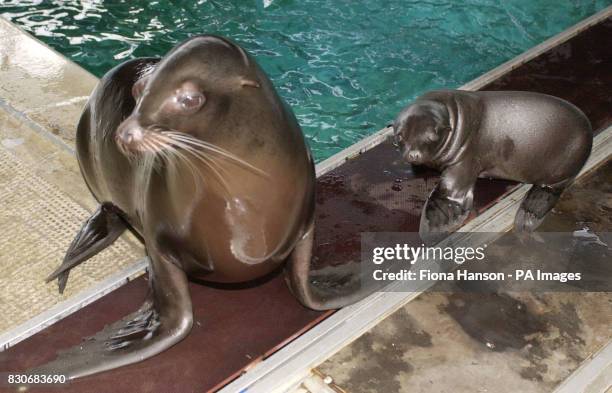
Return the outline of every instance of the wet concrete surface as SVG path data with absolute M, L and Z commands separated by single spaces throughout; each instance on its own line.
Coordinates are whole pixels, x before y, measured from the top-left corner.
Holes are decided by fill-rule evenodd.
M 43 279 L 62 262 L 65 251 L 80 227 L 97 205 L 82 179 L 78 165 L 72 151 L 76 125 L 85 101 L 97 82 L 95 77 L 0 17 L 0 227 L 2 231 L 0 235 L 0 314 L 0 335 L 33 317 L 99 283 L 104 279 L 144 257 L 143 246 L 132 236 L 123 236 L 113 249 L 108 249 L 71 273 L 67 289 L 63 295 L 58 294 L 56 283 L 46 284 Z
M 347 391 L 356 393 L 387 392 L 550 392 L 566 378 L 587 358 L 612 339 L 612 294 L 608 292 L 514 292 L 478 293 L 453 290 L 446 284 L 440 284 L 402 308 L 317 368 L 322 374 L 331 376 L 335 383 Z M 579 231 L 586 225 L 595 232 L 609 231 L 612 226 L 612 159 L 567 190 L 552 214 L 548 216 L 539 231 Z M 521 255 L 507 255 L 507 260 L 510 265 Z
M 74 144 L 75 137 L 75 127 L 86 100 L 97 83 L 97 78 L 34 38 L 18 29 L 0 16 L 0 104 L 9 106 L 35 123 L 43 129 L 58 137 L 69 146 Z

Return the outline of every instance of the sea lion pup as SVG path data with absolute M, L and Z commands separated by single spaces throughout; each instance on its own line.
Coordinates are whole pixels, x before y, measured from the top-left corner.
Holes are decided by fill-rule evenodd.
M 419 97 L 399 114 L 393 125 L 395 141 L 401 148 L 403 157 L 412 164 L 423 165 L 442 171 L 441 180 L 429 197 L 422 211 L 419 231 L 423 240 L 430 244 L 440 240 L 449 232 L 458 229 L 468 216 L 473 206 L 473 188 L 478 177 L 498 178 L 533 184 L 515 216 L 515 229 L 519 231 L 532 231 L 540 225 L 546 215 L 553 207 L 563 191 L 581 170 L 591 151 L 593 135 L 589 121 L 581 111 L 570 103 L 559 98 L 539 93 L 515 91 L 479 91 L 441 90 L 429 92 Z
M 71 245 L 62 264 L 47 280 L 58 278 L 60 291 L 64 289 L 70 270 L 112 243 L 128 228 L 143 238 L 149 259 L 150 294 L 140 310 L 109 326 L 89 340 L 59 356 L 56 360 L 37 369 L 36 373 L 66 374 L 71 379 L 138 362 L 161 352 L 183 339 L 191 330 L 193 317 L 187 277 L 194 277 L 213 282 L 232 283 L 249 281 L 266 275 L 276 269 L 286 260 L 287 279 L 294 294 L 306 307 L 317 309 L 338 308 L 359 299 L 362 295 L 335 288 L 315 289 L 309 279 L 314 217 L 315 172 L 312 158 L 294 114 L 284 103 L 263 71 L 243 49 L 225 38 L 204 35 L 191 38 L 177 46 L 161 59 L 145 58 L 128 61 L 114 68 L 102 78 L 85 107 L 77 130 L 77 156 L 84 179 L 101 206 L 84 225 Z

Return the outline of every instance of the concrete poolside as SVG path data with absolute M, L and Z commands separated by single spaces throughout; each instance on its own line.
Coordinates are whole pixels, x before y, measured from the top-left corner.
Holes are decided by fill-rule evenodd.
M 64 294 L 60 295 L 55 284 L 45 284 L 44 278 L 60 264 L 67 247 L 84 221 L 97 205 L 83 181 L 74 154 L 75 127 L 84 102 L 97 82 L 96 78 L 4 20 L 0 18 L 0 157 L 0 225 L 2 229 L 0 236 L 0 287 L 0 311 L 3 317 L 0 321 L 0 336 L 42 313 L 108 278 L 143 257 L 142 246 L 133 238 L 124 236 L 114 249 L 108 249 L 80 271 L 71 272 L 69 283 Z
M 95 78 L 22 32 L 0 19 L 0 49 L 4 57 L 0 70 L 1 170 L 2 228 L 10 227 L 0 242 L 0 269 L 14 269 L 0 294 L 0 309 L 12 318 L 0 330 L 6 332 L 56 304 L 62 316 L 70 312 L 60 302 L 72 299 L 81 303 L 83 293 L 94 288 L 89 300 L 102 295 L 101 285 L 116 273 L 120 273 L 107 290 L 121 281 L 134 262 L 142 258 L 141 246 L 129 238 L 73 272 L 65 296 L 57 296 L 55 284 L 44 285 L 43 279 L 59 262 L 74 233 L 95 205 L 81 179 L 72 151 L 75 125 L 85 98 L 96 83 Z M 500 384 L 516 384 L 523 391 L 549 391 L 612 337 L 604 329 L 611 324 L 596 310 L 610 304 L 609 294 L 599 294 L 583 299 L 558 297 L 543 306 L 539 299 L 519 299 L 535 318 L 548 318 L 563 312 L 566 303 L 577 312 L 576 329 L 568 333 L 585 342 L 579 345 L 568 339 L 568 347 L 551 348 L 555 332 L 563 332 L 558 319 L 544 321 L 548 329 L 534 333 L 534 352 L 517 350 L 509 354 L 493 352 L 468 333 L 447 309 L 453 302 L 440 294 L 425 294 L 398 311 L 314 370 L 320 376 L 330 375 L 339 388 L 352 392 L 371 391 L 373 382 L 382 388 L 376 391 L 416 390 L 415 384 L 428 391 L 435 382 L 443 390 L 460 391 L 457 381 L 437 377 L 447 371 L 453 375 L 470 369 L 470 379 L 478 375 L 486 380 L 492 371 L 500 374 L 496 383 L 485 381 L 482 386 L 496 392 Z M 157 359 L 86 381 L 98 391 L 125 389 L 151 390 L 171 387 L 183 391 L 217 389 L 274 352 L 328 315 L 303 310 L 290 298 L 280 278 L 256 289 L 228 292 L 191 286 L 202 325 L 195 328 L 191 338 Z M 389 225 L 406 230 L 417 222 L 421 202 L 437 178 L 422 177 L 404 181 L 404 191 L 416 193 L 408 207 L 402 197 L 388 192 L 398 172 L 406 176 L 406 167 L 394 164 L 388 179 L 378 183 L 372 180 L 380 175 L 389 148 L 382 145 L 319 179 L 320 238 L 333 240 L 319 243 L 319 263 L 353 257 L 355 233 L 332 228 L 337 224 L 346 228 L 369 220 L 379 229 Z M 0 355 L 1 370 L 38 362 L 139 306 L 147 284 L 142 277 Z M 480 212 L 485 212 L 490 205 L 516 186 L 501 181 L 480 185 Z M 612 112 L 598 101 L 584 108 L 598 130 L 609 126 Z M 218 369 L 205 376 L 198 367 L 176 361 L 187 354 L 189 362 L 212 362 Z M 498 75 L 491 86 L 501 88 L 526 82 L 523 77 L 507 78 Z M 255 292 L 282 299 L 272 305 L 248 303 Z M 269 321 L 252 327 L 250 334 L 233 328 L 251 324 L 263 314 Z M 210 355 L 203 359 L 200 351 L 188 351 L 200 342 L 214 343 L 206 348 Z M 567 363 L 555 368 L 555 358 L 571 353 Z M 459 362 L 453 363 L 442 353 L 451 347 Z M 495 317 L 499 300 L 485 315 Z M 85 385 L 76 382 L 71 389 L 81 392 Z M 581 99 L 585 89 L 575 89 L 575 98 Z M 218 364 L 220 355 L 231 367 Z M 474 312 L 463 299 L 463 309 Z M 374 376 L 382 373 L 385 377 L 377 382 Z M 440 364 L 429 368 L 434 358 Z M 585 90 L 598 93 L 597 86 Z M 357 356 L 356 363 L 346 360 Z M 333 384 L 319 387 L 334 389 Z M 478 357 L 479 365 L 470 363 Z M 19 341 L 12 336 L 8 343 Z M 339 246 L 349 243 L 351 249 Z M 239 319 L 232 314 L 245 314 Z M 26 262 L 23 250 L 28 250 Z

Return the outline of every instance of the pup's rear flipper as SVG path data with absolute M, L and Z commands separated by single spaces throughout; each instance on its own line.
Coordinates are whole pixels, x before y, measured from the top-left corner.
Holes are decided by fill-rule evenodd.
M 86 338 L 82 343 L 65 351 L 61 351 L 56 359 L 28 372 L 34 374 L 63 374 L 72 379 L 97 373 L 145 360 L 167 349 L 183 339 L 192 328 L 192 310 L 187 278 L 184 272 L 167 257 L 159 254 L 151 253 L 151 263 L 149 278 L 151 286 L 147 300 L 138 311 L 106 327 L 94 336 Z
M 360 263 L 349 263 L 344 265 L 322 269 L 313 274 L 311 270 L 312 251 L 314 238 L 314 224 L 311 224 L 305 235 L 298 243 L 288 259 L 286 266 L 286 281 L 294 296 L 306 307 L 316 310 L 324 310 L 337 309 L 359 301 L 382 287 L 372 280 L 364 279 Z
M 570 184 L 572 180 L 568 180 L 553 186 L 543 186 L 533 185 L 523 200 L 520 207 L 515 216 L 514 225 L 515 230 L 519 232 L 532 232 L 542 223 L 546 215 L 555 205 L 559 199 L 564 189 Z
M 125 223 L 119 214 L 119 209 L 110 203 L 103 203 L 99 207 L 85 223 L 71 244 L 61 265 L 51 274 L 46 279 L 47 283 L 58 277 L 58 282 L 59 292 L 62 294 L 65 288 L 70 270 L 79 264 L 92 257 L 110 245 L 124 232 L 127 227 Z

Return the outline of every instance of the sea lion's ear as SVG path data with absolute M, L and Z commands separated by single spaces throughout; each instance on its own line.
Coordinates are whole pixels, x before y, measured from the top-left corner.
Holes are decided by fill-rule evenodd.
M 441 134 L 446 134 L 450 132 L 451 130 L 451 129 L 450 125 L 445 125 L 441 124 L 436 126 L 436 133 Z
M 147 75 L 142 77 L 135 82 L 132 87 L 132 95 L 135 100 L 136 100 L 141 96 L 145 86 L 149 78 L 149 75 Z
M 241 86 L 244 87 L 248 87 L 259 88 L 260 86 L 261 85 L 257 82 L 256 81 L 244 78 L 243 77 L 240 81 Z
M 436 121 L 435 129 L 438 134 L 442 133 L 446 133 L 451 130 L 450 119 L 449 113 L 447 107 L 441 103 L 437 102 L 431 104 L 430 110 Z

